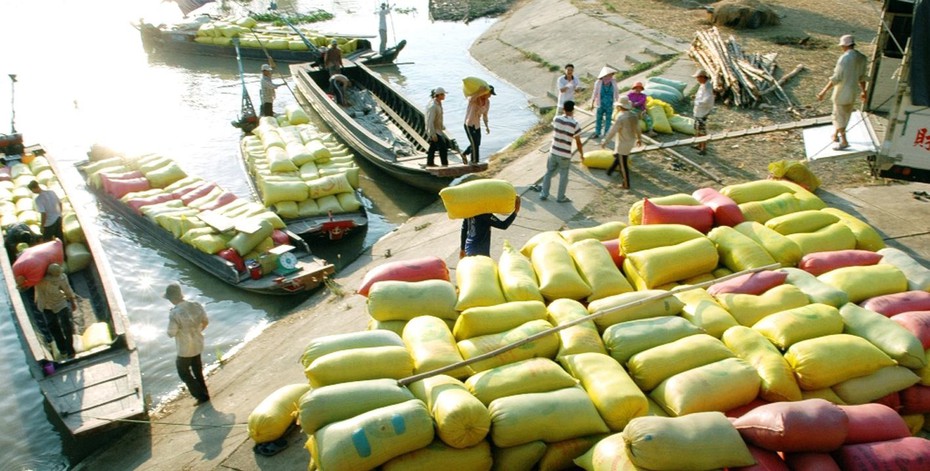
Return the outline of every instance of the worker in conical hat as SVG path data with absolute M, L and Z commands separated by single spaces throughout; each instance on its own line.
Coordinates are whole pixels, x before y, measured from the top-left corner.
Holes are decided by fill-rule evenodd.
M 598 75 L 598 79 L 595 84 L 592 96 L 591 109 L 595 111 L 595 131 L 592 137 L 596 139 L 600 137 L 602 129 L 605 133 L 611 126 L 611 118 L 614 104 L 617 100 L 619 96 L 618 85 L 614 77 L 617 71 L 609 66 L 604 66 Z

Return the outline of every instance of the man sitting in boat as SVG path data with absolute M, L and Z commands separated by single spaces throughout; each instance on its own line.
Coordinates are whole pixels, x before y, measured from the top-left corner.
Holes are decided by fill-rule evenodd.
M 323 66 L 328 72 L 331 77 L 334 75 L 341 73 L 342 59 L 342 55 L 341 51 L 338 47 L 338 43 L 336 39 L 332 39 L 330 48 L 328 48 L 324 54 Z
M 336 74 L 331 76 L 330 80 L 329 80 L 331 91 L 337 103 L 342 106 L 349 106 L 347 92 L 350 85 L 350 80 L 344 75 L 340 74 Z
M 275 84 L 272 79 L 272 67 L 266 63 L 261 66 L 262 75 L 260 92 L 261 98 L 261 116 L 267 116 L 274 117 L 273 105 L 276 95 L 276 88 L 284 85 L 284 82 Z

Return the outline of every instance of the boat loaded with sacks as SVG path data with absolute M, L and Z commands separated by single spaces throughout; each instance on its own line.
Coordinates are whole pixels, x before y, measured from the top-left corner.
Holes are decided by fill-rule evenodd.
M 344 109 L 329 94 L 328 72 L 311 64 L 293 64 L 290 69 L 298 90 L 297 98 L 301 105 L 314 110 L 340 138 L 361 156 L 385 172 L 410 185 L 431 192 L 438 192 L 460 176 L 487 170 L 487 161 L 472 166 L 464 164 L 464 158 L 456 145 L 449 148 L 449 166 L 426 167 L 426 152 L 429 146 L 424 113 L 377 74 L 363 64 L 346 60 L 343 64 L 342 73 L 350 79 L 351 85 L 347 93 L 350 106 Z
M 432 469 L 663 470 L 762 469 L 925 470 L 930 460 L 930 270 L 904 252 L 886 246 L 874 228 L 850 214 L 828 206 L 811 191 L 788 181 L 765 180 L 645 200 L 631 207 L 628 221 L 610 221 L 599 226 L 538 233 L 518 249 L 504 241 L 500 257 L 472 256 L 459 259 L 452 278 L 443 258 L 421 254 L 419 259 L 387 262 L 369 272 L 358 287 L 371 317 L 369 330 L 311 339 L 301 357 L 305 378 L 295 378 L 259 403 L 249 418 L 250 437 L 259 442 L 279 439 L 297 417 L 307 440 L 310 468 L 323 471 Z M 441 195 L 450 218 L 512 210 L 514 192 L 507 181 L 478 180 L 448 188 Z
M 367 227 L 366 211 L 362 204 L 359 186 L 359 170 L 350 151 L 343 145 L 336 143 L 331 136 L 318 133 L 309 123 L 309 118 L 299 106 L 291 104 L 280 118 L 264 117 L 250 135 L 244 136 L 241 142 L 241 157 L 253 192 L 262 203 L 281 217 L 289 230 L 303 237 L 319 236 L 334 240 Z
M 157 154 L 138 157 L 115 156 L 78 163 L 78 169 L 85 177 L 89 188 L 105 206 L 135 228 L 151 236 L 163 246 L 231 285 L 251 292 L 280 295 L 305 293 L 318 287 L 335 271 L 333 265 L 313 255 L 304 240 L 288 230 L 282 219 L 259 203 L 238 197 L 215 184 L 187 174 L 172 160 Z
M 71 202 L 61 182 L 55 161 L 37 145 L 28 147 L 19 155 L 7 155 L 0 170 L 0 222 L 7 247 L 0 256 L 0 265 L 9 295 L 12 315 L 23 345 L 29 370 L 52 409 L 72 434 L 79 435 L 116 424 L 121 420 L 145 415 L 138 351 L 129 333 L 125 306 L 103 250 L 91 224 Z M 72 313 L 75 355 L 69 357 L 58 351 L 42 315 L 36 311 L 34 288 L 43 278 L 52 263 L 61 265 L 77 297 L 76 310 Z M 40 217 L 35 208 L 34 195 L 26 186 L 36 180 L 42 188 L 56 192 L 61 200 L 64 238 L 42 243 L 38 241 Z

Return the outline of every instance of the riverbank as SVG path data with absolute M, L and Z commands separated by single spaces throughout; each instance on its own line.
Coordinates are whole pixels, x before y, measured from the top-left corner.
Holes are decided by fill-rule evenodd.
M 80 464 L 77 469 L 231 469 L 246 470 L 307 468 L 308 454 L 302 446 L 307 437 L 297 429 L 288 434 L 289 447 L 271 458 L 255 454 L 244 425 L 250 412 L 262 399 L 282 385 L 306 382 L 298 360 L 306 344 L 315 337 L 361 330 L 367 326 L 366 298 L 352 294 L 368 270 L 386 261 L 435 255 L 454 268 L 458 260 L 459 222 L 449 220 L 438 200 L 381 240 L 337 276 L 332 286 L 308 299 L 292 314 L 276 322 L 208 377 L 213 401 L 197 408 L 187 396 L 166 406 L 150 425 L 127 426 L 123 438 Z M 636 160 L 633 171 L 633 191 L 619 191 L 616 179 L 608 178 L 603 171 L 589 171 L 574 160 L 567 193 L 574 202 L 541 201 L 528 187 L 539 179 L 544 167 L 550 135 L 543 133 L 509 152 L 506 165 L 494 165 L 495 176 L 512 182 L 524 199 L 520 214 L 509 230 L 493 233 L 492 257 L 498 257 L 504 239 L 518 247 L 539 231 L 595 225 L 608 220 L 625 220 L 629 203 L 645 196 L 691 191 L 696 185 L 721 186 L 695 176 L 682 177 L 661 157 Z M 652 31 L 620 18 L 589 14 L 557 0 L 523 0 L 477 41 L 471 53 L 502 79 L 511 82 L 531 96 L 544 97 L 553 86 L 557 73 L 549 70 L 513 44 L 539 44 L 547 63 L 560 64 L 571 62 L 598 70 L 604 58 L 594 53 L 583 53 L 622 36 L 624 47 L 640 44 L 631 30 Z M 930 190 L 930 185 L 858 186 L 847 188 L 827 183 L 826 189 L 817 192 L 830 204 L 856 214 L 877 227 L 891 244 L 925 260 L 930 257 L 930 238 L 920 222 L 930 216 L 930 205 L 910 198 L 910 191 Z M 677 59 L 664 66 L 662 75 L 678 77 L 690 75 L 693 65 Z M 551 37 L 553 31 L 585 32 L 562 44 Z M 728 183 L 753 179 L 754 175 L 736 175 Z M 589 124 L 591 116 L 581 111 L 582 121 Z

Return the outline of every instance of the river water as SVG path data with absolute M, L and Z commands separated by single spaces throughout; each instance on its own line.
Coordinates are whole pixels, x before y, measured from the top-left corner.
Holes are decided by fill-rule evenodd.
M 173 397 L 180 383 L 173 368 L 174 344 L 164 333 L 168 303 L 160 297 L 167 282 L 180 281 L 188 298 L 203 303 L 211 317 L 204 362 L 215 364 L 219 356 L 229 354 L 301 303 L 302 299 L 258 296 L 229 287 L 172 253 L 157 248 L 150 237 L 132 231 L 116 217 L 101 212 L 71 164 L 84 159 L 93 142 L 128 152 L 156 152 L 175 158 L 188 173 L 210 179 L 243 197 L 249 190 L 236 158 L 239 132 L 228 123 L 238 115 L 242 95 L 236 62 L 200 57 L 147 56 L 131 22 L 143 17 L 161 22 L 177 21 L 181 16 L 174 4 L 153 0 L 32 0 L 24 2 L 0 1 L 0 75 L 0 116 L 4 121 L 15 110 L 15 126 L 29 144 L 42 143 L 61 164 L 74 203 L 92 215 L 128 308 L 132 333 L 139 348 L 144 388 L 153 406 Z M 537 121 L 522 92 L 498 80 L 466 53 L 468 47 L 494 20 L 478 20 L 467 24 L 430 21 L 427 0 L 398 0 L 388 23 L 390 44 L 402 39 L 409 41 L 396 66 L 377 69 L 416 103 L 427 104 L 430 89 L 440 85 L 450 91 L 445 104 L 447 126 L 460 143 L 467 142 L 461 124 L 466 101 L 457 91 L 464 76 L 486 77 L 496 87 L 497 96 L 492 99 L 491 134 L 484 137 L 483 154 L 487 155 L 506 146 Z M 101 440 L 74 440 L 57 424 L 27 370 L 10 314 L 0 315 L 0 361 L 4 366 L 5 380 L 0 387 L 0 409 L 5 433 L 0 434 L 0 470 L 66 469 L 98 446 Z M 364 165 L 362 185 L 370 215 L 369 230 L 328 246 L 313 245 L 314 251 L 341 267 L 436 197 L 408 188 Z M 319 26 L 321 31 L 377 35 L 377 0 L 281 2 L 278 9 L 289 11 L 321 8 L 336 14 L 336 19 Z M 252 99 L 258 101 L 259 62 L 245 62 L 246 78 Z M 277 110 L 297 100 L 283 87 L 278 89 Z M 258 12 L 268 5 L 256 0 L 248 7 Z M 7 306 L 7 293 L 0 290 L 0 305 Z M 8 74 L 17 74 L 14 94 Z

